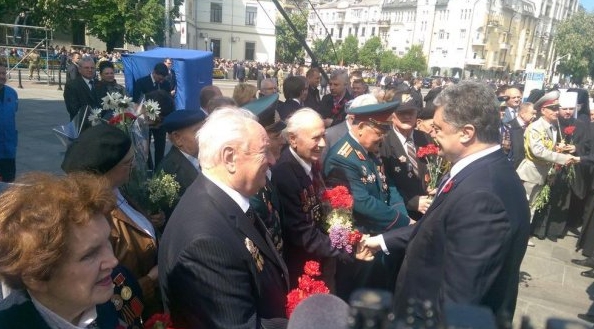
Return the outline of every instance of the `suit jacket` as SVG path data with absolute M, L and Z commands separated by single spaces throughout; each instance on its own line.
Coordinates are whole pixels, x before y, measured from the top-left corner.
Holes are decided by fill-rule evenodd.
M 344 121 L 346 115 L 345 110 L 345 106 L 347 102 L 353 99 L 350 93 L 347 90 L 343 98 L 339 103 L 335 112 L 334 109 L 334 97 L 330 94 L 324 95 L 321 101 L 320 111 L 319 112 L 324 119 L 328 118 L 333 119 L 331 126 L 334 126 Z
M 24 290 L 14 290 L 8 297 L 0 301 L 0 328 L 21 329 L 51 329 L 45 321 L 34 305 L 28 293 Z M 118 317 L 115 308 L 109 300 L 108 302 L 96 306 L 97 314 L 96 323 L 99 328 L 116 328 L 118 325 Z
M 410 94 L 412 98 L 415 105 L 421 110 L 422 110 L 424 106 L 423 101 L 423 97 L 422 93 L 420 89 L 418 90 L 413 87 L 411 87 L 410 90 Z
M 288 276 L 285 264 L 279 254 L 275 251 L 269 236 L 259 233 L 266 229 L 260 219 L 255 218 L 253 224 L 236 202 L 210 180 L 200 173 L 181 199 L 173 213 L 164 232 L 159 251 L 159 279 L 164 295 L 164 300 L 170 312 L 174 326 L 186 328 L 259 328 L 265 319 L 278 318 L 286 318 L 285 308 L 288 289 Z
M 324 175 L 326 182 L 329 186 L 343 185 L 349 189 L 353 198 L 353 216 L 357 227 L 364 233 L 378 234 L 394 228 L 409 225 L 409 218 L 402 198 L 396 189 L 390 189 L 376 157 L 368 153 L 350 134 L 346 134 L 329 152 L 324 164 Z
M 457 174 L 435 199 L 425 215 L 417 224 L 404 229 L 387 232 L 384 236 L 388 250 L 403 248 L 403 241 L 408 240 L 405 259 L 398 276 L 395 296 L 397 317 L 404 317 L 407 301 L 411 298 L 421 301 L 430 300 L 441 316 L 443 302 L 467 303 L 489 307 L 497 317 L 512 322 L 518 291 L 520 265 L 525 253 L 529 236 L 530 213 L 523 186 L 502 151 L 498 150 L 474 161 Z M 424 317 L 424 313 L 416 310 L 417 316 Z
M 281 120 L 285 120 L 292 114 L 299 109 L 303 107 L 302 105 L 292 99 L 288 99 L 283 102 L 279 102 L 277 109 L 278 112 Z
M 318 88 L 315 88 L 310 86 L 308 89 L 308 95 L 305 101 L 304 102 L 304 106 L 307 107 L 311 108 L 318 112 L 319 112 L 321 107 L 321 103 L 320 94 Z
M 198 170 L 194 166 L 176 146 L 172 146 L 167 154 L 159 164 L 157 171 L 162 170 L 168 174 L 176 175 L 175 179 L 180 185 L 180 189 L 179 193 L 180 199 L 186 190 L 194 181 L 198 174 Z
M 573 118 L 566 120 L 560 120 L 560 129 L 563 133 L 566 144 L 572 144 L 576 146 L 576 150 L 575 155 L 580 157 L 581 163 L 573 165 L 575 170 L 576 175 L 570 185 L 572 190 L 575 195 L 582 199 L 586 196 L 588 183 L 590 166 L 587 162 L 587 157 L 592 157 L 589 125 L 583 121 Z M 574 126 L 575 129 L 572 135 L 567 135 L 562 131 L 569 126 Z
M 250 198 L 250 205 L 262 220 L 267 229 L 267 230 L 276 249 L 281 256 L 284 256 L 283 249 L 282 226 L 281 218 L 283 217 L 282 208 L 276 188 L 268 178 L 266 180 L 266 186 L 261 189 L 258 193 Z
M 65 86 L 63 96 L 71 121 L 79 111 L 87 105 L 96 108 L 100 106 L 100 100 L 98 100 L 96 93 L 96 88 L 90 89 L 88 85 L 83 78 L 79 76 L 75 79 L 68 81 Z
M 442 91 L 442 87 L 437 87 L 429 90 L 429 92 L 425 95 L 424 99 L 425 103 L 429 103 L 433 101 L 438 94 Z
M 514 119 L 508 123 L 510 130 L 511 150 L 509 155 L 508 153 L 508 158 L 513 162 L 514 168 L 518 168 L 520 164 L 525 157 L 524 144 L 524 136 L 525 128 L 520 125 L 517 120 Z
M 517 170 L 519 177 L 524 181 L 540 185 L 544 184 L 546 178 L 552 163 L 563 164 L 572 156 L 567 154 L 553 152 L 556 142 L 553 138 L 553 134 L 545 120 L 541 117 L 528 126 L 524 135 L 524 142 L 525 158 L 520 164 Z M 556 134 L 559 136 L 559 132 Z
M 134 82 L 133 89 L 133 102 L 138 103 L 142 97 L 144 95 L 152 91 L 160 89 L 165 90 L 168 92 L 172 91 L 170 83 L 166 80 L 161 83 L 155 84 L 152 79 L 151 74 L 147 75 L 147 76 L 140 78 Z
M 332 262 L 331 258 L 340 257 L 342 261 L 351 258 L 347 253 L 331 246 L 330 240 L 324 229 L 324 216 L 321 202 L 312 181 L 309 176 L 295 158 L 287 146 L 272 170 L 272 181 L 276 188 L 283 208 L 284 216 L 282 226 L 285 255 L 291 281 L 291 288 L 296 287 L 298 278 L 302 273 L 306 261 L 314 260 L 319 262 L 323 265 Z M 331 273 L 322 271 L 322 277 L 327 283 L 332 284 Z
M 416 220 L 423 216 L 418 210 L 419 200 L 420 196 L 427 195 L 427 185 L 425 181 L 425 177 L 428 173 L 426 163 L 423 159 L 418 159 L 418 176 L 414 174 L 407 156 L 407 153 L 394 130 L 390 128 L 380 149 L 380 154 L 384 167 L 388 185 L 395 188 L 403 198 L 410 217 Z M 430 143 L 430 136 L 418 130 L 413 130 L 413 141 L 416 148 L 423 147 Z

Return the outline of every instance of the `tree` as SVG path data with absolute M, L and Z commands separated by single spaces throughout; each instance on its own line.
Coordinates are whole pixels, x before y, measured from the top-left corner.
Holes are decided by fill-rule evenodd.
M 422 74 L 426 72 L 427 68 L 427 62 L 425 57 L 423 53 L 421 45 L 413 45 L 405 55 L 401 58 L 399 68 L 401 71 L 411 73 L 417 72 Z
M 341 46 L 339 60 L 342 61 L 342 65 L 356 64 L 358 61 L 358 38 L 352 35 L 348 35 L 345 39 Z
M 594 35 L 594 14 L 579 10 L 576 14 L 564 21 L 558 26 L 554 42 L 555 49 L 557 49 L 557 58 L 571 54 L 571 58 L 565 58 L 556 69 L 563 74 L 572 75 L 572 81 L 582 83 L 586 76 L 594 76 L 594 39 L 590 36 Z
M 364 66 L 368 68 L 377 68 L 380 64 L 380 54 L 383 48 L 379 37 L 375 36 L 367 40 L 360 50 L 359 55 L 359 63 Z
M 300 35 L 296 36 L 283 17 L 281 16 L 277 18 L 276 27 L 276 60 L 287 63 L 302 59 L 305 53 L 302 44 L 298 41 L 306 39 L 301 33 L 303 31 L 307 31 L 307 25 L 306 12 L 304 15 L 300 12 L 295 12 L 290 14 L 289 13 L 289 18 L 295 26 Z
M 380 61 L 379 70 L 383 72 L 389 72 L 398 68 L 400 59 L 391 51 L 387 50 L 380 53 Z
M 317 59 L 319 64 L 337 64 L 338 62 L 337 55 L 332 44 L 331 45 L 331 40 L 328 38 L 324 40 L 320 39 L 314 40 L 312 47 L 312 51 Z

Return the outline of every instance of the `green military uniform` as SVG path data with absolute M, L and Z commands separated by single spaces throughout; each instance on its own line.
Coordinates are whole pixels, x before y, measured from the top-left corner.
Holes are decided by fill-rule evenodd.
M 353 216 L 355 220 L 355 225 L 364 233 L 379 234 L 392 229 L 408 225 L 409 219 L 403 199 L 396 189 L 388 187 L 379 158 L 367 152 L 349 133 L 336 143 L 330 150 L 324 164 L 324 174 L 328 186 L 344 185 L 349 188 L 353 197 Z

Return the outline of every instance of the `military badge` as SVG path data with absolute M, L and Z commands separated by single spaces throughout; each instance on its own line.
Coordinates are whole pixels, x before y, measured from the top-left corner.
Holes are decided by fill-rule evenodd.
M 366 160 L 366 158 L 364 154 L 360 151 L 359 150 L 355 150 L 355 152 L 358 158 L 363 161 L 364 160 Z
M 132 296 L 132 291 L 130 287 L 126 286 L 124 286 L 121 291 L 120 293 L 123 300 L 129 300 Z
M 397 159 L 402 163 L 406 163 L 407 161 L 407 157 L 405 156 L 401 156 Z
M 367 176 L 367 168 L 365 166 L 361 166 L 362 170 L 363 176 Z
M 123 305 L 123 300 L 121 296 L 116 294 L 114 294 L 111 298 L 111 302 L 114 304 L 116 311 L 120 311 L 122 309 Z
M 257 268 L 260 273 L 263 269 L 264 263 L 264 259 L 259 250 L 251 240 L 247 237 L 246 237 L 244 241 L 247 249 L 250 253 L 254 259 Z
M 402 170 L 401 169 L 399 166 L 396 166 L 394 169 L 395 172 L 398 173 Z

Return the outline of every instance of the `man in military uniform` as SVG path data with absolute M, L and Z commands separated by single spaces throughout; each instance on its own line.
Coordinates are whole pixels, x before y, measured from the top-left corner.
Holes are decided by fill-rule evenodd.
M 342 185 L 348 187 L 354 199 L 353 208 L 354 225 L 364 234 L 376 234 L 408 225 L 410 220 L 402 197 L 395 188 L 389 188 L 382 167 L 380 158 L 376 155 L 386 132 L 390 129 L 392 123 L 390 119 L 399 102 L 375 104 L 348 109 L 348 113 L 354 116 L 349 132 L 330 149 L 324 164 L 324 174 L 327 185 L 332 186 Z M 393 285 L 393 278 L 396 274 L 398 263 L 397 257 L 378 257 L 373 263 L 362 263 L 358 262 L 353 266 L 337 266 L 337 296 L 347 300 L 354 289 L 364 287 L 385 289 L 390 290 Z
M 256 213 L 263 221 L 279 254 L 283 255 L 283 245 L 281 221 L 282 215 L 282 210 L 279 197 L 277 192 L 271 181 L 272 174 L 269 168 L 267 172 L 266 184 L 258 193 L 250 198 L 250 205 Z M 285 142 L 284 138 L 280 135 L 282 131 L 286 126 L 285 122 L 281 121 L 275 109 L 279 97 L 277 93 L 268 96 L 264 96 L 245 105 L 242 107 L 254 113 L 258 117 L 258 121 L 265 129 L 269 138 L 270 150 L 275 160 L 280 159 L 281 149 Z M 263 81 L 271 81 L 273 80 L 267 79 Z

